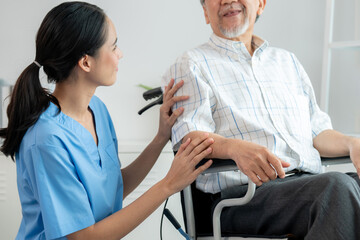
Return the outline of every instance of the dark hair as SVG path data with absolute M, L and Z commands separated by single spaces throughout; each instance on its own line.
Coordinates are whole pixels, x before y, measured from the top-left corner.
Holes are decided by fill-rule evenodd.
M 106 16 L 103 10 L 96 6 L 85 2 L 65 2 L 52 9 L 45 17 L 38 31 L 36 39 L 36 54 L 35 61 L 43 67 L 44 71 L 48 77 L 48 82 L 57 83 L 67 79 L 79 60 L 85 55 L 96 56 L 98 49 L 105 43 L 107 31 L 107 26 Z M 39 117 L 47 108 L 52 100 L 60 108 L 58 101 L 49 91 L 41 86 L 39 75 L 39 66 L 32 62 L 21 74 L 17 80 L 13 90 L 7 110 L 8 122 L 7 128 L 0 129 L 0 137 L 5 139 L 0 150 L 7 156 L 11 156 L 14 161 L 14 154 L 19 150 L 20 143 L 28 128 L 35 124 Z

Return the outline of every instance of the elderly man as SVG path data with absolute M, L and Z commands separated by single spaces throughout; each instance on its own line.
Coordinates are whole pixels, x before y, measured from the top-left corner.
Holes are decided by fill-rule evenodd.
M 270 47 L 268 42 L 254 35 L 253 31 L 256 20 L 264 11 L 266 0 L 201 0 L 206 21 L 214 31 L 208 42 L 183 54 L 164 76 L 164 85 L 167 79 L 185 80 L 184 87 L 178 91 L 177 95 L 190 95 L 189 100 L 176 104 L 175 108 L 184 107 L 185 111 L 178 119 L 172 130 L 172 141 L 175 151 L 180 143 L 188 138 L 193 138 L 207 131 L 214 140 L 212 158 L 234 159 L 240 171 L 203 175 L 197 178 L 196 187 L 202 191 L 217 196 L 220 191 L 223 197 L 232 197 L 243 194 L 248 177 L 259 186 L 252 202 L 245 206 L 227 209 L 222 215 L 222 229 L 227 232 L 234 232 L 252 234 L 278 235 L 291 234 L 298 238 L 315 239 L 360 239 L 360 231 L 356 230 L 360 223 L 360 199 L 359 178 L 358 174 L 326 173 L 320 174 L 322 170 L 320 156 L 331 157 L 349 155 L 360 175 L 360 139 L 349 137 L 333 130 L 328 115 L 319 109 L 310 80 L 302 66 L 293 54 L 284 50 Z M 296 174 L 285 178 L 285 174 L 294 169 Z

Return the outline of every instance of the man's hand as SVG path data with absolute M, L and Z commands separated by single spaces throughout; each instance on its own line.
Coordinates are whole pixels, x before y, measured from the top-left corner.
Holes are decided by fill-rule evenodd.
M 360 139 L 358 138 L 352 138 L 351 142 L 350 140 L 349 149 L 350 157 L 356 169 L 357 173 L 360 179 Z
M 229 148 L 232 150 L 231 157 L 236 163 L 239 169 L 245 174 L 258 186 L 262 185 L 262 183 L 270 181 L 276 179 L 278 175 L 281 179 L 285 177 L 284 167 L 289 167 L 290 164 L 282 160 L 277 157 L 266 148 L 260 145 L 253 143 L 241 140 L 235 140 L 231 142 L 232 146 Z

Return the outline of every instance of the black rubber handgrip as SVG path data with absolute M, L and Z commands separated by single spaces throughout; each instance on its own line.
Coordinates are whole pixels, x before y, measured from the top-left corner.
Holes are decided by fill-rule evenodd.
M 162 91 L 161 87 L 159 87 L 149 90 L 147 90 L 147 91 L 143 93 L 143 98 L 146 100 L 152 99 L 153 98 L 158 97 L 162 95 Z

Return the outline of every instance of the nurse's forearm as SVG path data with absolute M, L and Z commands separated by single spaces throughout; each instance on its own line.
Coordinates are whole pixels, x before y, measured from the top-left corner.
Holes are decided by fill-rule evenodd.
M 143 180 L 149 172 L 155 163 L 167 142 L 163 140 L 156 136 L 153 140 L 145 149 L 139 156 L 136 160 L 133 161 L 130 165 L 123 169 L 122 168 L 122 173 L 124 185 L 124 198 L 134 190 Z
M 90 240 L 94 239 L 113 240 L 117 240 L 125 236 L 134 229 L 162 204 L 164 200 L 174 193 L 168 186 L 166 182 L 162 180 L 143 194 L 143 195 L 128 206 L 97 223 L 87 228 L 74 233 L 67 236 L 69 240 Z

